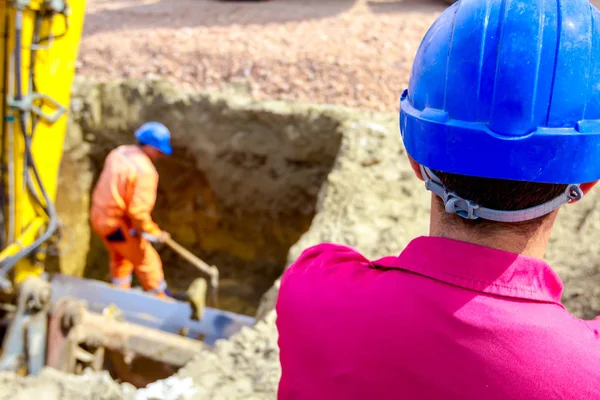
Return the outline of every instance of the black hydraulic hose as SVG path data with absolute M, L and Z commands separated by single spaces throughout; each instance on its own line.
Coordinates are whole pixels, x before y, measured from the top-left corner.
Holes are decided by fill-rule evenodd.
M 39 32 L 41 27 L 42 17 L 38 11 L 36 15 L 33 35 L 33 39 L 30 54 L 29 78 L 30 83 L 29 90 L 30 93 L 36 91 L 35 76 L 35 68 L 36 62 L 35 51 L 36 53 L 35 45 L 37 45 L 39 40 Z M 23 179 L 26 183 L 30 194 L 38 205 L 48 215 L 47 207 L 42 202 L 33 184 L 29 171 L 30 160 L 26 157 L 24 159 Z M 31 135 L 25 135 L 25 139 L 31 144 L 39 118 L 33 113 L 31 113 Z
M 39 172 L 35 164 L 30 143 L 27 139 L 27 127 L 24 110 L 19 110 L 19 120 L 21 128 L 25 141 L 25 155 L 32 170 L 46 204 L 49 220 L 47 227 L 43 234 L 30 245 L 24 248 L 14 255 L 7 258 L 0 262 L 0 275 L 6 276 L 18 261 L 26 257 L 51 237 L 55 232 L 58 227 L 58 217 L 53 203 L 50 199 L 40 177 Z M 20 102 L 23 98 L 22 85 L 22 62 L 21 58 L 22 44 L 22 34 L 23 14 L 22 10 L 17 9 L 15 18 L 16 22 L 15 31 L 15 67 L 16 89 L 15 99 Z

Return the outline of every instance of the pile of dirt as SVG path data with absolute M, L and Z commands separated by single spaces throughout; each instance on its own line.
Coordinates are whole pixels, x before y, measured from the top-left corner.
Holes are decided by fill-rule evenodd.
M 191 378 L 197 391 L 189 400 L 217 399 L 224 400 L 246 399 L 251 400 L 276 399 L 276 389 L 281 373 L 277 343 L 277 333 L 275 325 L 276 314 L 272 311 L 264 320 L 257 323 L 253 329 L 245 328 L 227 341 L 219 341 L 212 352 L 207 351 L 201 354 L 178 372 L 176 376 L 182 379 Z
M 65 374 L 52 369 L 46 368 L 37 376 L 22 377 L 11 373 L 0 373 L 0 400 L 29 400 L 33 399 L 56 400 L 77 400 L 81 399 L 100 400 L 136 400 L 136 391 L 133 386 L 126 384 L 119 384 L 113 381 L 107 372 L 96 373 L 87 371 L 82 375 L 78 376 Z

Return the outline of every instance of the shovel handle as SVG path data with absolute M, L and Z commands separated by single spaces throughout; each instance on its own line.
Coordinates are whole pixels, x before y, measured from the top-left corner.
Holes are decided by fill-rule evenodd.
M 211 277 L 211 286 L 216 287 L 218 286 L 218 280 L 219 272 L 217 268 L 209 265 L 196 256 L 192 253 L 176 242 L 172 238 L 168 238 L 165 242 L 165 244 L 178 254 L 189 262 L 198 269 Z

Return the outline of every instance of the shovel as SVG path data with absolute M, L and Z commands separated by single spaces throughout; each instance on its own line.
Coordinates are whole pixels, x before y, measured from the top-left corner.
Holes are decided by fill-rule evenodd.
M 164 243 L 179 255 L 199 270 L 210 277 L 210 295 L 213 306 L 217 307 L 218 301 L 219 272 L 216 266 L 210 266 L 195 255 L 176 242 L 172 238 L 168 238 Z M 150 235 L 147 240 L 151 241 L 156 239 Z M 143 238 L 147 236 L 147 233 L 142 233 Z
M 216 266 L 211 266 L 206 263 L 189 251 L 170 238 L 165 241 L 165 244 L 187 261 L 202 272 L 206 274 L 210 277 L 210 285 L 211 301 L 215 307 L 217 306 L 218 298 L 219 272 Z

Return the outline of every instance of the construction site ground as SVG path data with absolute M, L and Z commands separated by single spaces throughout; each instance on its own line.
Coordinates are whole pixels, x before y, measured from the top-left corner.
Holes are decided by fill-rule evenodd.
M 231 83 L 245 86 L 256 99 L 284 99 L 344 105 L 381 111 L 397 109 L 400 91 L 407 85 L 412 59 L 422 36 L 435 18 L 447 5 L 441 0 L 367 1 L 361 0 L 276 0 L 263 2 L 200 0 L 89 0 L 78 73 L 103 79 L 160 76 L 196 90 L 219 88 Z
M 161 76 L 184 87 L 200 91 L 223 88 L 231 84 L 244 88 L 253 98 L 295 100 L 323 104 L 337 104 L 369 110 L 392 111 L 398 109 L 400 92 L 407 86 L 413 58 L 422 37 L 433 21 L 448 5 L 442 0 L 282 0 L 260 1 L 172 0 L 87 0 L 87 12 L 78 68 L 78 74 L 103 79 Z M 591 0 L 597 7 L 600 0 Z
M 73 272 L 93 277 L 105 278 L 105 263 L 87 226 L 90 187 L 104 155 L 111 147 L 127 141 L 139 120 L 157 115 L 173 129 L 174 146 L 180 157 L 158 169 L 173 179 L 161 180 L 156 219 L 192 250 L 224 264 L 224 287 L 230 281 L 233 299 L 247 296 L 248 301 L 224 303 L 230 310 L 257 315 L 258 324 L 218 343 L 214 351 L 205 351 L 170 378 L 140 389 L 113 381 L 106 372 L 73 376 L 46 369 L 39 377 L 18 377 L 10 373 L 0 374 L 0 399 L 275 399 L 280 372 L 273 305 L 277 294 L 277 277 L 306 247 L 324 240 L 356 246 L 369 258 L 398 253 L 413 237 L 427 233 L 429 196 L 411 173 L 399 136 L 396 115 L 400 93 L 407 86 L 412 60 L 425 30 L 447 6 L 443 1 L 287 0 L 236 2 L 209 0 L 87 0 L 87 13 L 79 60 L 57 206 L 63 222 L 73 228 Z M 561 214 L 546 257 L 566 283 L 564 302 L 578 316 L 589 318 L 600 314 L 600 247 L 595 239 L 600 229 L 600 212 L 596 207 L 600 189 Z M 190 270 L 165 262 L 167 280 L 186 282 Z M 258 306 L 254 292 L 267 290 L 275 281 Z M 256 231 L 263 240 L 249 241 L 248 231 Z M 173 221 L 193 221 L 177 226 Z M 221 254 L 231 248 L 231 257 Z

